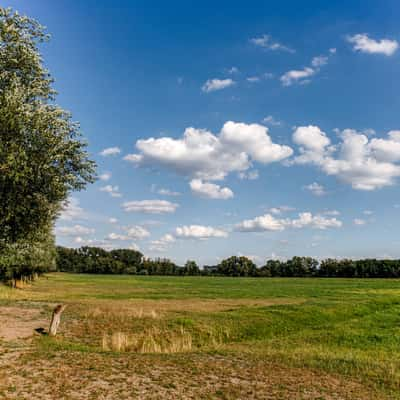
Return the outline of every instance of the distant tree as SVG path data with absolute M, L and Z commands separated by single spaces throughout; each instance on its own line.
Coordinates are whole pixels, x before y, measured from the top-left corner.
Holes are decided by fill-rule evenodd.
M 238 257 L 239 256 L 233 256 L 221 261 L 217 268 L 217 273 L 222 275 L 231 276 L 257 276 L 257 268 L 253 261 L 246 257 L 242 256 Z
M 198 275 L 200 274 L 200 270 L 196 262 L 194 261 L 188 260 L 183 268 L 183 275 Z
M 89 158 L 77 124 L 72 122 L 70 114 L 54 103 L 56 93 L 52 86 L 53 80 L 44 65 L 37 45 L 48 39 L 43 28 L 34 20 L 0 7 L 0 269 L 3 279 L 17 279 L 21 277 L 21 269 L 29 276 L 38 272 L 27 255 L 41 250 L 41 254 L 49 266 L 54 262 L 54 251 L 52 233 L 52 226 L 67 196 L 70 191 L 83 189 L 86 184 L 93 181 L 95 165 Z

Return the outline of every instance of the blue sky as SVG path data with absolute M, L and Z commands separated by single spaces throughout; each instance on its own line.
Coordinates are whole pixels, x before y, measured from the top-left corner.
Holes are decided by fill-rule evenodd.
M 151 257 L 168 257 L 180 263 L 189 258 L 203 264 L 214 263 L 227 256 L 240 254 L 253 257 L 259 265 L 268 258 L 307 255 L 318 257 L 400 257 L 398 230 L 400 219 L 399 179 L 400 175 L 400 82 L 398 75 L 400 65 L 399 30 L 400 5 L 398 1 L 305 1 L 198 2 L 197 6 L 185 1 L 85 1 L 37 1 L 9 1 L 5 4 L 37 19 L 49 29 L 53 39 L 42 48 L 46 64 L 55 78 L 59 104 L 72 112 L 74 119 L 79 120 L 102 179 L 83 192 L 71 194 L 70 204 L 56 226 L 57 243 L 70 246 L 97 245 L 107 248 L 134 247 Z

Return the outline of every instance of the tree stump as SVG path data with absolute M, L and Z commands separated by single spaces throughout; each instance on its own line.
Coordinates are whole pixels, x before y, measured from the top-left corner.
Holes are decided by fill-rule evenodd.
M 52 317 L 49 329 L 48 335 L 51 336 L 56 336 L 58 327 L 60 323 L 61 318 L 61 314 L 62 314 L 66 307 L 66 305 L 57 305 L 53 311 Z

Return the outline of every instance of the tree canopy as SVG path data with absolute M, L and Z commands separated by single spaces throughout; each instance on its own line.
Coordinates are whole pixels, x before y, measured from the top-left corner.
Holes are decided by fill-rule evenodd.
M 19 247 L 24 248 L 31 245 L 32 249 L 43 242 L 50 243 L 52 226 L 60 210 L 70 191 L 81 189 L 94 180 L 95 164 L 90 159 L 86 149 L 86 144 L 82 139 L 78 124 L 72 121 L 70 113 L 55 104 L 56 92 L 53 88 L 53 79 L 45 67 L 38 46 L 49 38 L 44 29 L 38 22 L 30 18 L 0 7 L 0 206 L 0 269 L 5 269 L 5 265 L 2 261 L 12 245 L 14 253 Z M 16 272 L 23 260 L 13 257 L 18 260 L 13 268 Z

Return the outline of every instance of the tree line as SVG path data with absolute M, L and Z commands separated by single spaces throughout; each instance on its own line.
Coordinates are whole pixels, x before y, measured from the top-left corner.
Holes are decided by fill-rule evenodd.
M 56 270 L 63 272 L 102 274 L 162 275 L 177 276 L 194 276 L 198 275 L 209 276 L 254 277 L 331 277 L 354 278 L 400 278 L 400 260 L 382 259 L 362 259 L 358 260 L 344 259 L 339 260 L 330 258 L 319 261 L 313 258 L 296 256 L 286 261 L 278 260 L 267 260 L 263 266 L 259 267 L 249 258 L 242 256 L 233 256 L 225 259 L 215 266 L 206 265 L 200 268 L 195 261 L 188 260 L 183 267 L 166 258 L 148 259 L 141 252 L 129 249 L 117 249 L 109 251 L 102 248 L 93 247 L 69 248 L 58 246 L 56 250 Z

